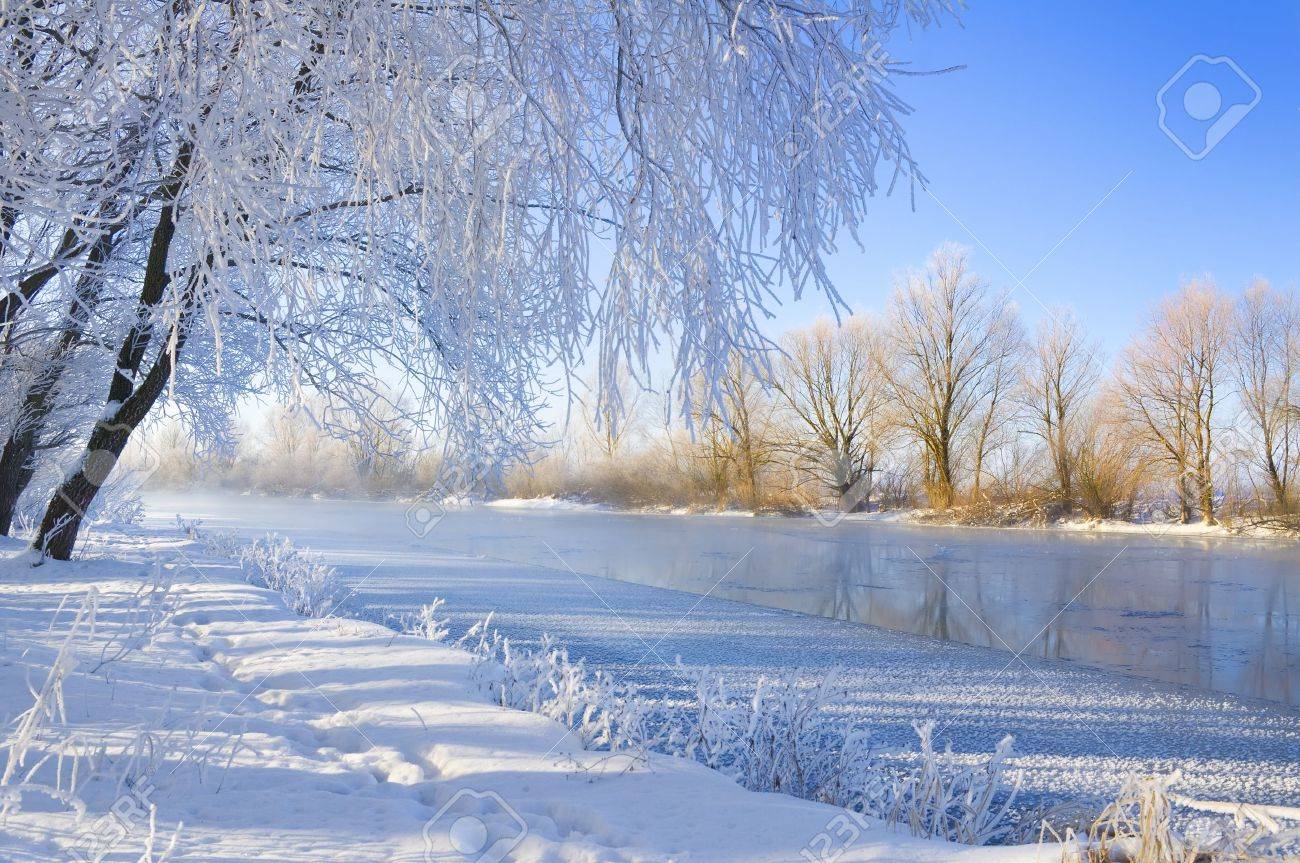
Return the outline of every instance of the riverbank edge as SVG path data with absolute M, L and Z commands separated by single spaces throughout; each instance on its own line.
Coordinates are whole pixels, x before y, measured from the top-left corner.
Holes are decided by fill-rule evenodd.
M 733 517 L 814 521 L 829 527 L 841 524 L 894 524 L 915 526 L 989 530 L 1028 530 L 1033 531 L 1132 535 L 1153 538 L 1226 538 L 1275 540 L 1294 542 L 1300 539 L 1300 532 L 1258 524 L 1225 520 L 1218 524 L 1126 521 L 1114 519 L 1064 518 L 1047 520 L 1034 517 L 1002 520 L 988 519 L 986 515 L 970 516 L 963 510 L 940 510 L 915 508 L 859 513 L 844 513 L 829 511 L 792 512 L 769 510 L 719 510 L 706 508 L 654 506 L 632 508 L 550 496 L 537 498 L 504 498 L 485 501 L 483 505 L 494 508 L 557 511 L 586 511 L 628 515 L 671 515 L 728 518 Z M 440 505 L 457 505 L 444 500 Z

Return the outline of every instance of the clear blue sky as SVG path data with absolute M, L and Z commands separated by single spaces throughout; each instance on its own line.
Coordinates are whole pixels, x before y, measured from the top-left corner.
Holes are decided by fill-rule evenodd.
M 836 284 L 855 310 L 882 309 L 896 271 L 922 264 L 931 249 L 946 239 L 971 245 L 977 269 L 997 287 L 1016 284 L 994 257 L 1020 277 L 1061 242 L 1024 285 L 1046 303 L 1072 305 L 1106 347 L 1117 348 L 1139 324 L 1152 302 L 1190 276 L 1208 273 L 1234 293 L 1256 273 L 1286 285 L 1300 280 L 1300 3 L 988 2 L 972 0 L 959 25 L 914 32 L 890 45 L 890 54 L 929 69 L 965 64 L 967 68 L 944 75 L 900 80 L 899 89 L 916 110 L 908 123 L 910 142 L 935 195 L 971 232 L 920 191 L 913 211 L 906 192 L 876 202 L 863 232 L 864 252 L 847 240 L 831 264 Z M 1199 162 L 1188 158 L 1157 126 L 1156 92 L 1195 54 L 1231 57 L 1262 91 L 1259 103 Z M 827 307 L 823 300 L 808 298 L 779 310 L 772 332 L 807 322 Z M 1029 322 L 1041 316 L 1041 308 L 1027 292 L 1015 295 Z M 1238 96 L 1220 82 L 1228 103 Z

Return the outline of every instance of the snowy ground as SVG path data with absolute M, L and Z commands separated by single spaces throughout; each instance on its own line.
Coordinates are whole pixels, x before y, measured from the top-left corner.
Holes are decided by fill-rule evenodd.
M 37 769 L 29 782 L 68 787 L 77 763 L 76 793 L 88 806 L 82 819 L 30 788 L 0 827 L 0 859 L 8 863 L 66 860 L 155 861 L 175 836 L 173 860 L 211 863 L 513 860 L 517 863 L 609 863 L 613 861 L 699 861 L 749 863 L 799 861 L 809 845 L 839 861 L 993 861 L 1053 859 L 1050 849 L 966 848 L 900 836 L 876 824 L 849 821 L 839 809 L 778 795 L 752 794 L 696 763 L 654 756 L 644 766 L 581 750 L 560 726 L 539 716 L 489 706 L 468 682 L 468 655 L 354 620 L 304 620 L 289 613 L 275 594 L 237 582 L 230 565 L 197 559 L 194 544 L 160 536 L 117 537 L 82 561 L 33 567 L 17 542 L 1 544 L 0 691 L 7 721 L 32 705 L 65 641 L 78 661 L 61 685 L 62 706 L 35 734 L 22 772 L 6 777 L 9 788 L 62 741 L 66 757 Z M 158 554 L 176 586 L 148 646 L 104 664 L 142 623 L 131 615 Z M 93 587 L 101 594 L 96 627 L 74 626 L 75 614 Z
M 358 591 L 353 603 L 360 610 L 412 611 L 435 596 L 445 597 L 454 629 L 462 631 L 490 611 L 503 633 L 526 645 L 547 632 L 576 656 L 654 694 L 680 698 L 687 686 L 671 669 L 676 658 L 724 674 L 734 689 L 745 692 L 759 676 L 797 667 L 816 675 L 840 664 L 850 693 L 843 715 L 885 746 L 913 744 L 912 720 L 931 716 L 939 723 L 940 737 L 962 753 L 988 753 L 1005 733 L 1016 735 L 1016 765 L 1025 770 L 1029 794 L 1054 799 L 1113 795 L 1128 773 L 1182 773 L 1181 791 L 1205 799 L 1300 805 L 1300 714 L 1280 706 L 1103 672 L 1060 661 L 1045 660 L 796 613 L 591 576 L 580 566 L 572 573 L 541 544 L 539 558 L 549 557 L 551 566 L 532 565 L 449 549 L 437 531 L 422 539 L 384 526 L 402 517 L 375 504 L 344 508 L 259 499 L 237 500 L 234 518 L 221 500 L 195 500 L 184 515 L 207 517 L 212 528 L 234 528 L 247 538 L 270 527 L 325 555 Z M 583 536 L 555 541 L 555 551 L 569 561 Z M 506 545 L 495 531 L 480 547 Z M 719 559 L 715 583 L 733 558 Z

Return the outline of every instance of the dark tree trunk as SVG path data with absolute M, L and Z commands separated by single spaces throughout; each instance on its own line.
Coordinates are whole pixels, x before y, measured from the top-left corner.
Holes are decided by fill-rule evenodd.
M 105 234 L 96 242 L 88 256 L 87 269 L 78 280 L 75 295 L 63 330 L 45 366 L 28 388 L 18 412 L 14 427 L 0 454 L 0 534 L 7 535 L 11 532 L 13 516 L 19 500 L 34 474 L 33 459 L 47 419 L 57 403 L 54 394 L 58 383 L 67 369 L 74 349 L 80 340 L 91 315 L 101 296 L 101 267 L 110 254 L 113 241 L 111 235 Z
M 0 463 L 0 534 L 9 535 L 18 501 L 34 474 L 34 463 L 32 458 L 35 448 L 24 441 L 16 441 L 12 436 L 5 445 Z M 22 454 L 26 448 L 26 456 Z
M 194 276 L 183 295 L 184 310 L 173 332 L 175 339 L 174 348 L 164 343 L 153 365 L 141 383 L 124 402 L 113 418 L 95 424 L 78 469 L 59 486 L 48 505 L 32 545 L 46 556 L 62 561 L 70 558 L 86 512 L 111 472 L 132 434 L 148 414 L 165 388 L 188 335 L 198 278 Z
M 58 560 L 68 560 L 71 556 L 85 514 L 124 448 L 134 426 L 121 423 L 105 424 L 97 424 L 88 443 L 82 466 L 59 486 L 47 507 L 33 546 L 48 556 Z
M 181 313 L 171 332 L 175 345 L 170 350 L 165 339 L 152 367 L 137 387 L 135 381 L 153 334 L 153 316 L 171 280 L 167 265 L 171 243 L 175 233 L 180 179 L 187 170 L 192 148 L 183 146 L 177 158 L 177 168 L 152 236 L 134 322 L 121 343 L 109 387 L 106 406 L 113 409 L 94 427 L 77 471 L 63 481 L 49 503 L 31 547 L 54 559 L 69 560 L 88 507 L 109 475 L 135 429 L 148 414 L 170 378 L 189 331 L 190 316 L 202 276 L 196 267 L 188 278 L 181 299 Z

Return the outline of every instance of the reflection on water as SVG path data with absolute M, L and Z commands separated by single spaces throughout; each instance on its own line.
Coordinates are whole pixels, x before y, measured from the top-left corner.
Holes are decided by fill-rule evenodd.
M 726 518 L 485 509 L 449 513 L 428 536 L 418 540 L 406 531 L 403 505 L 312 500 L 295 507 L 255 498 L 226 498 L 238 502 L 240 524 L 259 523 L 259 507 L 276 530 L 309 532 L 310 542 L 390 549 L 446 550 L 529 563 L 839 619 L 1003 650 L 1010 664 L 1016 655 L 1073 660 L 1168 682 L 1300 705 L 1300 547 L 1287 543 L 1224 539 L 1204 540 L 1031 531 L 953 529 L 849 522 L 828 529 L 811 520 Z
M 563 565 L 538 542 L 544 537 L 576 571 L 851 621 L 1007 651 L 1009 663 L 1015 655 L 1074 660 L 1149 678 L 1300 705 L 1300 548 L 1277 542 L 1076 535 L 1042 531 L 1000 531 L 847 523 L 832 528 L 788 520 L 563 513 L 481 511 L 457 514 L 439 526 L 438 543 L 474 553 L 557 567 Z

